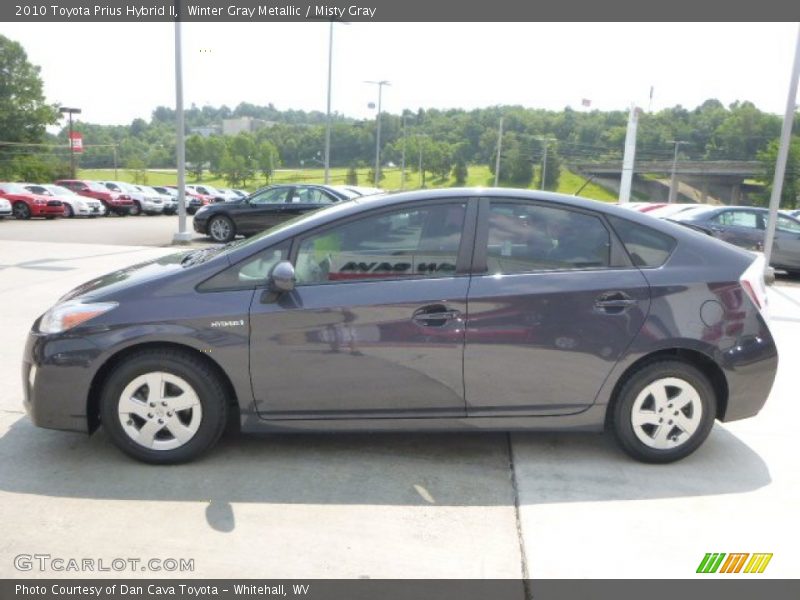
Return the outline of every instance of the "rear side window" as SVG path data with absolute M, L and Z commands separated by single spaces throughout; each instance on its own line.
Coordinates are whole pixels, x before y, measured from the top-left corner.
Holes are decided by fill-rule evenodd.
M 674 238 L 648 227 L 620 218 L 609 216 L 608 218 L 616 232 L 622 241 L 634 264 L 639 267 L 658 267 L 664 264 L 672 252 L 676 244 Z
M 608 231 L 598 217 L 560 208 L 543 206 L 535 204 L 492 202 L 489 217 L 487 264 L 490 274 L 509 274 L 553 270 L 566 270 L 600 268 L 608 267 L 610 263 L 610 239 Z

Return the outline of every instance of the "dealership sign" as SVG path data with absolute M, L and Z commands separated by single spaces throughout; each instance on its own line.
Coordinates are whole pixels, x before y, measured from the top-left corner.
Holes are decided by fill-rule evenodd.
M 71 151 L 79 153 L 83 151 L 82 134 L 78 132 L 72 132 L 69 134 Z

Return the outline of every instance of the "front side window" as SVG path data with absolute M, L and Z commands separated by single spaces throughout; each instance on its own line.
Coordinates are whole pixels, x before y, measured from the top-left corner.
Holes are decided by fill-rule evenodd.
M 716 223 L 727 226 L 733 226 L 749 228 L 758 228 L 758 218 L 756 213 L 748 211 L 724 211 L 718 215 L 713 219 Z
M 217 291 L 237 289 L 254 288 L 265 284 L 272 268 L 279 262 L 287 259 L 289 246 L 289 242 L 284 242 L 278 245 L 264 250 L 228 268 L 202 283 L 198 288 L 199 291 Z
M 598 217 L 568 210 L 531 204 L 493 202 L 490 210 L 487 264 L 490 274 L 505 274 L 552 270 L 599 268 L 608 267 L 610 263 L 610 237 L 607 229 Z
M 366 217 L 327 229 L 302 240 L 297 254 L 296 275 L 298 284 L 315 284 L 382 279 L 445 277 L 454 275 L 466 211 L 466 203 L 460 202 L 402 209 Z
M 319 189 L 298 187 L 293 192 L 290 202 L 294 203 L 313 204 L 332 204 L 333 200 L 329 196 Z
M 273 189 L 269 189 L 257 194 L 250 199 L 250 204 L 260 205 L 277 204 L 284 203 L 286 200 L 287 188 L 275 188 Z
M 777 226 L 780 230 L 791 233 L 800 233 L 800 222 L 794 220 L 786 217 L 778 215 Z

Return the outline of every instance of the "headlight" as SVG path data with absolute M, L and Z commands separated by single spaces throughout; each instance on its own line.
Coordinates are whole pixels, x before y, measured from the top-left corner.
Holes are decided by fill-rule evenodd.
M 47 311 L 42 318 L 38 329 L 43 333 L 60 333 L 70 329 L 117 307 L 117 302 L 84 303 L 78 300 L 72 300 L 57 304 Z

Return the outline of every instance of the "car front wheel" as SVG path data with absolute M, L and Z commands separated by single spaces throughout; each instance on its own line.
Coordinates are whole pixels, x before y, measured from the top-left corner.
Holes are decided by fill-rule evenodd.
M 114 368 L 104 385 L 101 400 L 101 421 L 113 442 L 124 452 L 141 461 L 156 464 L 171 464 L 189 461 L 211 448 L 221 436 L 227 419 L 227 402 L 225 390 L 217 375 L 201 360 L 188 354 L 167 350 L 149 350 L 133 354 Z
M 234 225 L 230 218 L 223 215 L 212 217 L 208 225 L 208 234 L 215 242 L 222 243 L 227 243 L 234 239 L 236 233 Z
M 13 205 L 13 213 L 16 219 L 26 220 L 31 218 L 31 212 L 29 207 L 23 202 L 18 202 Z
M 623 384 L 615 401 L 612 415 L 615 434 L 620 445 L 628 454 L 640 461 L 651 463 L 667 463 L 679 460 L 694 452 L 705 440 L 711 431 L 715 418 L 717 401 L 715 392 L 707 377 L 699 370 L 690 364 L 680 361 L 666 360 L 647 364 L 637 371 Z

